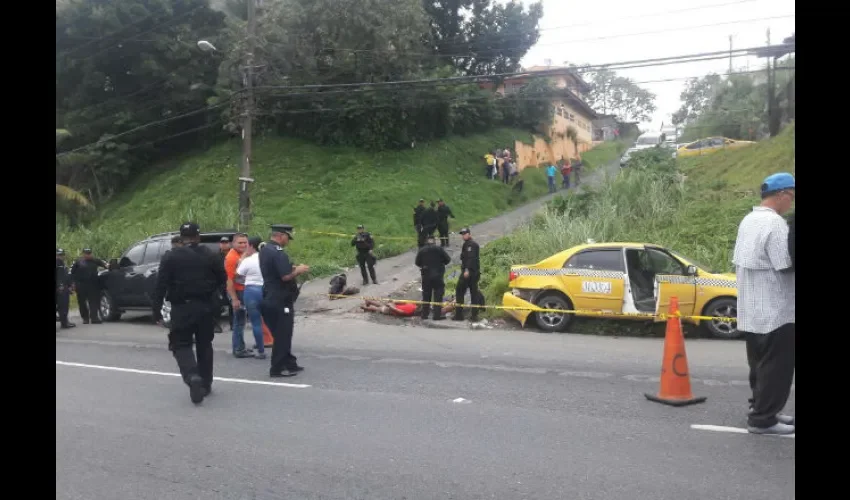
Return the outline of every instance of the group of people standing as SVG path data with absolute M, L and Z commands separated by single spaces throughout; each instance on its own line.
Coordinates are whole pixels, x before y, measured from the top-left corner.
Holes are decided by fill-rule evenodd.
M 415 265 L 420 268 L 421 273 L 422 293 L 421 317 L 426 320 L 433 313 L 432 320 L 445 320 L 445 310 L 442 306 L 438 307 L 431 303 L 442 303 L 445 291 L 445 282 L 444 278 L 446 267 L 451 261 L 451 257 L 442 246 L 437 246 L 433 235 L 427 238 L 426 245 L 419 249 L 415 259 Z M 465 319 L 464 307 L 465 295 L 469 290 L 473 305 L 484 306 L 484 298 L 478 287 L 481 274 L 479 254 L 480 247 L 472 238 L 471 232 L 468 228 L 464 228 L 459 232 L 463 240 L 460 259 L 461 263 L 460 276 L 456 288 L 453 320 L 461 321 Z M 474 322 L 478 320 L 480 308 L 474 306 L 471 310 L 470 319 Z
M 66 253 L 64 249 L 57 247 L 56 252 L 55 285 L 55 296 L 57 319 L 60 323 L 61 328 L 68 329 L 77 326 L 68 319 L 71 293 L 76 292 L 80 314 L 84 324 L 98 324 L 102 323 L 100 316 L 100 306 L 102 291 L 102 285 L 100 281 L 99 270 L 107 268 L 107 263 L 100 259 L 94 257 L 92 249 L 88 248 L 83 249 L 81 256 L 68 268 L 66 264 Z
M 519 172 L 515 161 L 513 158 L 509 149 L 496 149 L 484 157 L 486 162 L 485 173 L 488 179 L 495 180 L 500 180 L 505 184 L 510 184 L 517 177 Z
M 294 321 L 294 304 L 300 292 L 296 278 L 310 270 L 309 266 L 292 264 L 284 249 L 293 237 L 294 227 L 285 224 L 271 225 L 271 238 L 265 244 L 258 238 L 249 238 L 244 232 L 235 235 L 223 264 L 220 255 L 200 244 L 200 228 L 196 223 L 188 222 L 180 226 L 180 243 L 162 257 L 153 302 L 153 316 L 160 325 L 162 305 L 167 298 L 172 305 L 169 345 L 184 381 L 189 387 L 191 401 L 198 404 L 211 393 L 213 374 L 213 357 L 212 344 L 216 311 L 219 306 L 218 297 L 222 288 L 226 288 L 234 311 L 233 354 L 238 357 L 265 358 L 262 324 L 267 324 L 273 338 L 270 377 L 291 377 L 303 370 L 291 350 Z M 251 317 L 257 349 L 256 355 L 244 346 L 244 312 Z
M 413 210 L 413 224 L 417 234 L 418 242 L 418 248 L 425 246 L 428 239 L 433 238 L 435 230 L 439 233 L 440 247 L 449 247 L 449 227 L 448 218 L 456 218 L 451 209 L 441 198 L 435 202 L 431 201 L 429 207 L 426 208 L 424 199 L 420 199 L 418 203 Z
M 556 176 L 559 170 L 562 176 L 562 189 L 569 189 L 571 184 L 570 179 L 571 175 L 574 175 L 575 181 L 575 186 L 578 186 L 580 182 L 580 175 L 582 167 L 582 162 L 580 158 L 572 159 L 567 159 L 563 158 L 557 163 L 561 166 L 559 167 L 554 164 L 550 164 L 546 170 L 549 192 L 553 193 L 557 191 L 556 182 Z

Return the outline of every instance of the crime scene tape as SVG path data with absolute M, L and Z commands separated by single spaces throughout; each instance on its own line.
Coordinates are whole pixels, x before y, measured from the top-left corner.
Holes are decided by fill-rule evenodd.
M 463 304 L 463 308 L 471 308 L 501 310 L 526 310 L 534 312 L 596 316 L 604 318 L 629 318 L 658 319 L 664 321 L 671 318 L 687 319 L 705 321 L 736 322 L 736 318 L 720 316 L 683 315 L 679 311 L 675 314 L 663 313 L 617 313 L 608 311 L 573 309 L 549 309 L 536 306 L 513 306 L 491 305 Z M 332 299 L 359 299 L 386 303 L 387 302 L 436 306 L 443 307 L 449 305 L 457 306 L 456 302 L 433 302 L 408 299 L 396 299 L 350 295 L 314 293 L 307 296 L 323 296 Z

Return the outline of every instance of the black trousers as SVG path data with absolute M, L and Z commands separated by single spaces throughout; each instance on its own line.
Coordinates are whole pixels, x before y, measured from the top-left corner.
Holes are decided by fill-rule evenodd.
M 448 238 L 449 230 L 449 226 L 447 220 L 446 222 L 442 222 L 438 224 L 437 229 L 439 234 L 440 242 L 441 246 L 446 247 L 449 245 L 449 236 Z
M 423 227 L 421 226 L 416 226 L 415 228 L 417 235 L 417 242 L 418 248 L 422 248 L 426 243 L 427 234 L 425 232 Z
M 456 317 L 463 318 L 466 309 L 462 307 L 464 303 L 466 291 L 469 290 L 472 304 L 479 305 L 484 305 L 483 296 L 480 291 L 478 286 L 480 278 L 480 273 L 476 273 L 470 272 L 469 278 L 464 278 L 462 273 L 457 283 L 455 291 L 456 305 L 457 312 Z M 471 318 L 477 318 L 480 312 L 480 308 L 471 308 Z
M 56 307 L 61 325 L 65 325 L 69 322 L 68 319 L 70 300 L 70 292 L 67 287 L 64 287 L 56 293 Z
M 100 321 L 99 310 L 100 306 L 101 292 L 100 287 L 87 287 L 77 285 L 77 291 L 78 305 L 82 319 L 86 322 L 90 321 Z
M 445 290 L 445 283 L 442 275 L 430 277 L 424 274 L 422 276 L 422 302 L 443 302 Z M 427 319 L 433 309 L 433 318 L 438 318 L 442 316 L 442 308 L 438 305 L 432 306 L 428 304 L 423 304 L 421 311 L 421 317 Z
M 747 356 L 750 369 L 749 381 L 753 396 L 751 402 L 753 409 L 748 418 L 748 425 L 760 428 L 771 427 L 777 423 L 776 415 L 784 408 L 790 395 L 795 369 L 795 324 L 789 323 L 767 334 L 745 333 Z
M 376 274 L 374 266 L 376 262 L 375 257 L 366 252 L 358 252 L 356 257 L 364 283 L 367 283 L 370 276 L 373 282 L 376 282 Z M 368 268 L 368 277 L 367 274 L 367 266 Z
M 263 320 L 269 328 L 274 340 L 272 348 L 270 373 L 275 374 L 279 373 L 286 369 L 294 369 L 297 365 L 297 359 L 291 351 L 294 328 L 294 307 L 272 297 L 265 297 L 261 303 L 260 307 Z
M 213 301 L 192 300 L 187 302 L 176 304 L 172 303 L 171 316 L 171 328 L 168 336 L 169 346 L 176 360 L 184 381 L 188 386 L 191 375 L 199 375 L 203 380 L 205 387 L 210 388 L 213 380 L 213 352 L 212 343 L 214 336 L 214 326 L 213 311 L 216 306 Z M 195 352 L 191 349 L 194 343 Z

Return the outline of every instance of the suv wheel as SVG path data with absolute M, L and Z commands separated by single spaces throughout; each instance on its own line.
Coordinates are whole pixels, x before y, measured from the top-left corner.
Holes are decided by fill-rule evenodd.
M 115 306 L 114 301 L 110 293 L 105 291 L 102 295 L 100 303 L 100 315 L 103 320 L 112 322 L 120 320 L 122 314 L 120 310 Z

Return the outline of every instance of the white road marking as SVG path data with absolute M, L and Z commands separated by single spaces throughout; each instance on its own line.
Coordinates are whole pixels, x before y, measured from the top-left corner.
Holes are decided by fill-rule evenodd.
M 454 403 L 469 403 L 472 401 L 459 397 L 451 401 Z
M 55 365 L 78 367 L 139 374 L 175 377 L 180 377 L 180 373 L 172 373 L 108 366 L 59 361 L 57 360 Z M 246 384 L 261 385 L 276 386 L 292 388 L 308 388 L 312 386 L 305 384 L 297 384 L 255 380 L 218 377 L 213 377 L 214 381 Z
M 725 432 L 743 434 L 749 434 L 748 430 L 744 428 L 731 427 L 725 426 L 709 425 L 693 424 L 689 427 L 696 430 L 703 430 L 719 432 Z M 793 434 L 791 435 L 782 435 L 778 437 L 790 438 L 795 439 L 795 435 Z

